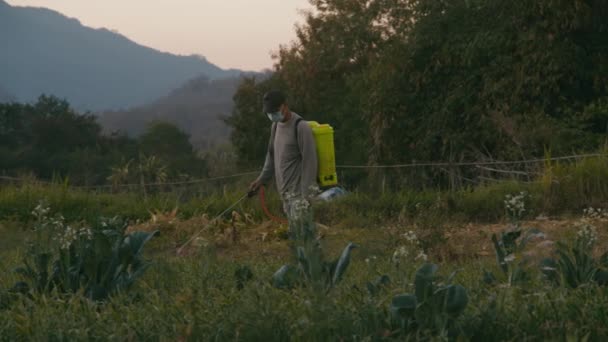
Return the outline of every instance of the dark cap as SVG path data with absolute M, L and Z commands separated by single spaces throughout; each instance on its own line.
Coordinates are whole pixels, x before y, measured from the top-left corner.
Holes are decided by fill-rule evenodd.
M 278 111 L 281 105 L 286 104 L 286 97 L 284 93 L 278 90 L 271 90 L 264 95 L 263 100 L 263 113 L 273 113 Z

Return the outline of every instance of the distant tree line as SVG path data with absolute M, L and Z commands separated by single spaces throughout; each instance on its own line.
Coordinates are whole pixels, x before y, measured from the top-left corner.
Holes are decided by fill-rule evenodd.
M 0 175 L 16 177 L 30 175 L 42 180 L 67 180 L 70 184 L 87 185 L 163 182 L 171 180 L 180 180 L 207 175 L 207 166 L 205 160 L 199 157 L 189 141 L 189 136 L 170 123 L 159 121 L 148 124 L 147 129 L 137 138 L 131 138 L 124 134 L 116 133 L 105 136 L 94 115 L 76 113 L 65 100 L 43 95 L 33 104 L 8 103 L 0 104 Z
M 407 0 L 311 0 L 314 10 L 307 14 L 304 23 L 297 28 L 297 39 L 290 44 L 282 46 L 276 56 L 275 74 L 269 79 L 248 78 L 242 82 L 235 95 L 235 109 L 227 122 L 233 129 L 231 138 L 242 164 L 260 164 L 269 134 L 269 124 L 261 110 L 261 96 L 268 88 L 281 87 L 288 91 L 291 108 L 307 118 L 329 123 L 336 128 L 336 150 L 339 163 L 376 165 L 420 161 L 452 161 L 510 160 L 542 157 L 549 151 L 554 155 L 597 150 L 605 141 L 608 128 L 608 2 L 601 0 L 449 0 L 445 1 Z M 443 185 L 447 178 L 442 170 L 427 170 L 414 181 Z M 413 178 L 402 177 L 401 182 L 414 182 Z

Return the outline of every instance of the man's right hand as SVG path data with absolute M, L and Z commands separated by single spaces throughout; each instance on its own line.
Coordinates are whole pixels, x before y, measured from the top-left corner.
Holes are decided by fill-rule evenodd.
M 251 183 L 249 187 L 249 196 L 251 197 L 256 194 L 262 184 L 262 182 L 258 179 L 257 179 Z

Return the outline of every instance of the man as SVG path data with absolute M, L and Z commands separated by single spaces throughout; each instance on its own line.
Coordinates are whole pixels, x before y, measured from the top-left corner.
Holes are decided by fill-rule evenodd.
M 318 165 L 315 142 L 311 128 L 299 115 L 291 111 L 287 104 L 285 95 L 280 91 L 274 90 L 265 94 L 263 98 L 263 111 L 272 122 L 270 139 L 263 169 L 260 175 L 250 186 L 251 191 L 257 191 L 261 184 L 266 184 L 275 176 L 277 189 L 283 202 L 283 209 L 290 219 L 295 206 L 301 207 L 301 203 L 316 193 L 318 186 L 316 182 Z

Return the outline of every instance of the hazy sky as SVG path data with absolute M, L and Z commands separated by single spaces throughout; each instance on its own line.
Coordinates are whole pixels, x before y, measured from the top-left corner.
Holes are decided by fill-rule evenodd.
M 7 0 L 11 5 L 45 7 L 55 10 L 67 16 L 79 19 L 83 25 L 96 28 L 103 27 L 116 30 L 137 43 L 163 51 L 184 55 L 197 54 L 204 55 L 211 62 L 223 68 L 235 68 L 256 71 L 273 66 L 270 53 L 277 50 L 280 44 L 285 44 L 295 38 L 294 24 L 303 20 L 298 11 L 311 8 L 307 0 L 45 0 Z

